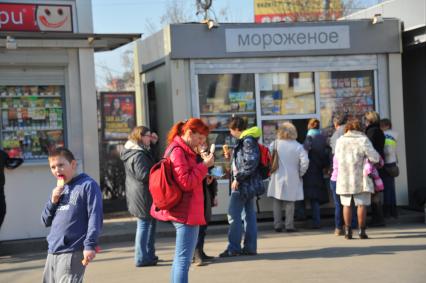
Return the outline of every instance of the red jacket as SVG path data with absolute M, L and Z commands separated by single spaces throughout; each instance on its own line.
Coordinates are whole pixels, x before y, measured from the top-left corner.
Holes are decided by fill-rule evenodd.
M 151 215 L 155 218 L 162 221 L 173 221 L 189 225 L 205 225 L 204 210 L 203 181 L 209 169 L 202 163 L 196 163 L 196 153 L 185 143 L 181 137 L 176 136 L 171 144 L 166 148 L 165 155 L 169 152 L 170 148 L 175 147 L 170 156 L 173 167 L 173 176 L 183 192 L 182 199 L 179 204 L 170 210 L 162 210 L 156 211 L 154 206 L 151 207 Z

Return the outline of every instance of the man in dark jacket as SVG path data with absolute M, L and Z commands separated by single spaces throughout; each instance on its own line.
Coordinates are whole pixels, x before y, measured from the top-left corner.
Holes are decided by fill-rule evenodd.
M 137 227 L 135 239 L 135 263 L 136 267 L 157 265 L 158 258 L 155 254 L 155 242 L 156 220 L 150 216 L 150 210 L 152 203 L 152 197 L 149 191 L 149 175 L 151 168 L 157 161 L 153 154 L 151 145 L 157 143 L 158 137 L 146 127 L 139 126 L 134 128 L 129 136 L 129 140 L 127 141 L 121 154 L 121 158 L 124 163 L 126 175 L 126 197 L 128 209 L 131 214 L 138 218 L 137 223 Z
M 380 127 L 380 117 L 378 113 L 374 111 L 370 111 L 365 113 L 365 124 L 366 128 L 365 132 L 367 136 L 372 143 L 374 148 L 380 155 L 384 160 L 384 154 L 385 136 L 383 132 Z M 371 203 L 372 215 L 372 219 L 369 226 L 384 226 L 385 224 L 384 216 L 383 211 L 383 202 L 382 200 L 383 196 L 383 192 L 377 192 L 372 195 Z M 382 177 L 384 173 L 383 168 L 379 170 L 379 175 Z
M 0 150 L 0 229 L 1 227 L 3 222 L 6 214 L 6 202 L 4 190 L 5 182 L 5 177 L 4 170 L 5 168 L 10 169 L 14 169 L 21 165 L 23 161 L 23 159 L 19 158 L 10 158 L 6 152 L 2 150 Z
M 248 255 L 257 255 L 257 233 L 256 212 L 254 206 L 254 197 L 263 194 L 265 190 L 258 168 L 260 159 L 260 152 L 257 140 L 260 136 L 261 132 L 259 128 L 253 127 L 246 130 L 247 126 L 247 122 L 240 117 L 232 117 L 229 126 L 231 135 L 238 139 L 233 152 L 231 166 L 231 193 L 228 211 L 228 221 L 230 225 L 228 235 L 228 248 L 218 256 L 225 257 L 236 256 L 241 254 Z M 244 222 L 244 247 L 241 249 L 241 242 L 243 231 L 242 219 Z M 229 156 L 224 157 L 229 159 Z

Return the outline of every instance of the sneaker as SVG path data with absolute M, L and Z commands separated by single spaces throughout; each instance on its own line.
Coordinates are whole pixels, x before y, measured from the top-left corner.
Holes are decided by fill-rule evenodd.
M 155 259 L 151 262 L 140 264 L 136 264 L 136 267 L 143 267 L 152 266 L 156 266 L 158 262 L 158 258 L 157 260 Z
M 240 254 L 236 252 L 231 252 L 227 250 L 226 250 L 220 254 L 219 255 L 220 258 L 232 257 L 239 256 Z
M 340 236 L 344 235 L 344 233 L 343 229 L 339 228 L 335 228 L 334 235 L 336 236 Z
M 274 228 L 275 232 L 280 233 L 283 231 L 282 228 L 275 228 L 275 230 Z
M 298 231 L 294 228 L 289 228 L 287 229 L 286 230 L 287 233 L 293 233 Z

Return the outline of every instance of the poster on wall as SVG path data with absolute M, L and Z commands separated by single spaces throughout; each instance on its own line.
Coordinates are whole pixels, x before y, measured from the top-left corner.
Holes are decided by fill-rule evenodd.
M 135 92 L 101 92 L 101 101 L 102 129 L 104 141 L 122 140 L 126 140 L 129 134 L 135 125 L 136 118 L 135 105 Z

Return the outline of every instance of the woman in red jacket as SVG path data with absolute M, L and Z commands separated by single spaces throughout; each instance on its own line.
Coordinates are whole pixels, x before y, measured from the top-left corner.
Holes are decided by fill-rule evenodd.
M 171 274 L 172 278 L 171 282 L 184 283 L 188 282 L 188 273 L 197 241 L 199 225 L 205 225 L 204 212 L 203 183 L 202 183 L 208 172 L 208 168 L 214 164 L 214 159 L 213 154 L 203 155 L 203 162 L 197 164 L 197 147 L 205 142 L 210 129 L 198 118 L 192 118 L 183 122 L 179 122 L 173 126 L 168 135 L 168 146 L 165 152 L 165 156 L 169 156 L 172 163 L 174 179 L 179 185 L 183 193 L 182 198 L 179 204 L 169 210 L 156 210 L 154 206 L 151 209 L 151 215 L 155 218 L 162 221 L 171 221 L 175 227 L 176 231 L 176 247 Z

